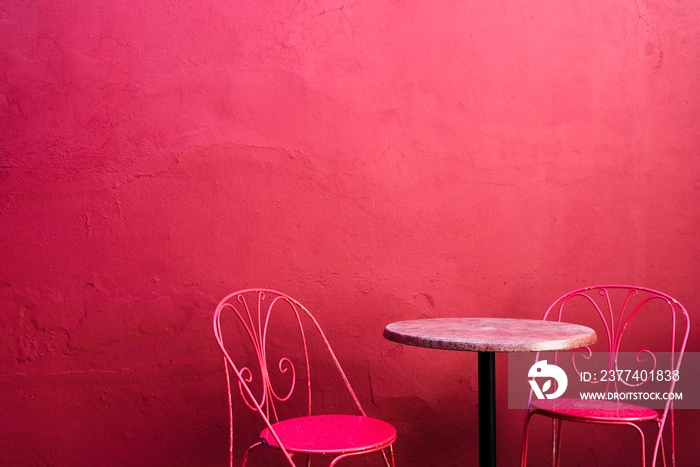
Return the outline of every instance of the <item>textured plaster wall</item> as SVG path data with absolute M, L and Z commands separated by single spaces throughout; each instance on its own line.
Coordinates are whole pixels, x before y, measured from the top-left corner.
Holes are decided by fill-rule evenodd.
M 453 316 L 539 317 L 550 300 L 579 285 L 610 282 L 641 284 L 668 291 L 696 314 L 700 218 L 700 5 L 696 0 L 601 2 L 577 1 L 404 2 L 255 0 L 181 2 L 25 2 L 10 0 L 0 4 L 0 458 L 5 465 L 222 465 L 228 454 L 223 372 L 209 325 L 215 303 L 231 290 L 256 285 L 282 289 L 317 311 L 369 412 L 398 426 L 397 460 L 400 465 L 465 465 L 477 457 L 476 355 L 400 347 L 380 337 L 385 324 L 400 319 Z M 624 465 L 637 447 L 631 434 L 585 429 L 604 449 L 597 454 L 575 441 L 572 455 L 584 465 Z M 503 466 L 516 464 L 523 413 L 505 408 L 505 357 L 499 356 L 498 454 Z M 695 411 L 684 411 L 677 418 L 679 463 L 691 465 L 699 426 Z M 689 350 L 700 350 L 693 332 Z

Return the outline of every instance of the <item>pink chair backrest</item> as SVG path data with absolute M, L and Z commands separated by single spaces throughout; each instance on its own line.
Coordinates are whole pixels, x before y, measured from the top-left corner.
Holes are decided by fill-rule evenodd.
M 325 345 L 326 350 L 351 398 L 361 414 L 365 414 L 327 339 L 315 318 L 302 304 L 287 295 L 269 289 L 247 289 L 230 294 L 219 303 L 216 309 L 213 322 L 215 336 L 222 352 L 225 364 L 229 395 L 229 405 L 231 420 L 233 416 L 232 401 L 232 387 L 237 386 L 242 399 L 249 408 L 259 413 L 267 426 L 274 434 L 273 424 L 281 419 L 279 404 L 289 401 L 296 394 L 295 389 L 302 391 L 306 412 L 295 416 L 311 415 L 311 395 L 312 391 L 310 353 L 315 353 L 308 346 L 308 336 L 315 333 Z M 234 360 L 238 353 L 254 354 L 255 359 L 239 365 Z M 283 352 L 290 352 L 284 356 L 279 356 Z

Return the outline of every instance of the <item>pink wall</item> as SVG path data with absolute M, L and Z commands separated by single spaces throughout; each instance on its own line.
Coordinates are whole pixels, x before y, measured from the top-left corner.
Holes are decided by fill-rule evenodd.
M 672 293 L 694 313 L 700 306 L 696 291 L 699 266 L 700 188 L 700 5 L 696 0 L 617 2 L 562 1 L 420 2 L 309 1 L 163 2 L 8 1 L 0 4 L 0 421 L 0 458 L 12 465 L 220 465 L 226 459 L 227 427 L 222 369 L 209 324 L 215 303 L 231 290 L 256 285 L 282 289 L 316 310 L 369 410 L 398 426 L 397 459 L 400 465 L 457 465 L 460 458 L 476 459 L 476 355 L 403 348 L 380 337 L 385 324 L 400 319 L 446 316 L 540 316 L 548 302 L 578 285 L 611 282 L 642 284 Z M 512 466 L 518 455 L 522 412 L 505 409 L 505 357 L 499 356 L 499 459 Z M 685 411 L 678 416 L 679 463 L 690 465 L 700 428 L 695 411 Z M 635 445 L 629 434 L 591 434 L 604 442 L 610 460 L 622 465 Z M 581 460 L 593 455 L 582 445 L 576 453 Z M 689 350 L 700 350 L 693 335 Z

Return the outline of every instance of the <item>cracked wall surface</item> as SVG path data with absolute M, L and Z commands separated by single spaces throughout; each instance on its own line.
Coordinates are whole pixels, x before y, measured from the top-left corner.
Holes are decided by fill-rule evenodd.
M 11 465 L 222 465 L 228 454 L 228 421 L 223 370 L 210 325 L 217 300 L 235 289 L 258 286 L 280 289 L 314 310 L 369 413 L 395 423 L 399 432 L 396 451 L 398 465 L 460 465 L 478 455 L 476 355 L 402 347 L 381 338 L 384 325 L 402 319 L 462 316 L 539 317 L 549 303 L 570 288 L 597 283 L 632 283 L 663 290 L 681 300 L 692 314 L 700 305 L 695 289 L 699 267 L 700 135 L 700 5 L 695 0 L 615 2 L 368 2 L 360 0 L 195 2 L 7 2 L 0 4 L 0 396 L 0 463 Z M 498 355 L 498 456 L 503 465 L 516 465 L 523 414 L 506 407 L 506 358 Z M 570 448 L 571 459 L 602 459 L 587 446 L 598 441 L 610 463 L 626 464 L 633 450 L 626 436 L 598 428 L 580 434 L 587 441 Z M 691 461 L 700 427 L 695 411 L 677 413 L 677 456 L 682 466 Z M 237 431 L 245 442 L 255 436 L 255 419 L 241 414 Z M 547 459 L 545 441 L 532 463 Z M 694 332 L 688 350 L 699 351 Z

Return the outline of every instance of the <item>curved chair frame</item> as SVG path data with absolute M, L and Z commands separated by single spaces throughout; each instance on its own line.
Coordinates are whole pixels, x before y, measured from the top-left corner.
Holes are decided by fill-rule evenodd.
M 690 330 L 690 320 L 687 310 L 676 300 L 667 294 L 643 287 L 616 285 L 603 285 L 577 289 L 558 298 L 545 312 L 543 320 L 551 319 L 561 321 L 567 304 L 572 298 L 580 297 L 588 301 L 603 323 L 609 347 L 608 371 L 617 369 L 617 359 L 623 337 L 631 320 L 651 301 L 661 300 L 667 304 L 671 322 L 671 367 L 679 371 Z M 557 403 L 569 409 L 575 406 L 576 410 L 557 411 L 554 405 L 547 407 L 546 403 L 533 402 L 531 390 L 523 433 L 521 456 L 521 466 L 526 467 L 529 422 L 535 414 L 553 418 L 553 465 L 559 465 L 560 436 L 561 424 L 563 420 L 601 424 L 631 426 L 639 433 L 641 442 L 642 466 L 646 465 L 645 435 L 637 423 L 647 421 L 655 422 L 657 426 L 657 433 L 653 451 L 652 466 L 656 466 L 659 450 L 665 466 L 666 460 L 663 443 L 663 435 L 667 420 L 670 414 L 671 462 L 675 466 L 675 450 L 673 400 L 668 399 L 661 413 L 654 410 L 632 404 L 612 403 L 605 401 L 580 401 L 570 405 L 567 399 L 557 399 Z M 617 314 L 613 305 L 610 294 L 615 289 L 627 290 L 622 307 Z M 645 356 L 650 357 L 656 363 L 654 352 L 644 349 L 637 352 L 637 361 L 641 362 Z M 612 406 L 619 411 L 618 416 L 610 416 Z M 671 379 L 669 392 L 673 392 L 676 381 Z M 591 348 L 585 347 L 588 355 L 583 358 L 591 358 Z M 575 368 L 574 358 L 578 353 L 574 351 L 571 357 Z M 609 390 L 611 382 L 607 381 L 606 392 Z M 632 298 L 641 295 L 633 304 Z M 684 323 L 685 330 L 678 327 Z M 613 383 L 617 390 L 617 379 Z M 571 315 L 565 321 L 572 321 Z
M 293 456 L 298 453 L 309 454 L 335 454 L 331 466 L 346 457 L 380 451 L 388 467 L 389 461 L 384 450 L 388 448 L 392 466 L 394 465 L 393 444 L 396 438 L 396 429 L 387 423 L 367 416 L 318 322 L 306 308 L 291 297 L 271 289 L 246 289 L 228 295 L 217 305 L 213 320 L 214 334 L 222 352 L 227 383 L 230 427 L 229 438 L 229 465 L 233 466 L 233 415 L 232 386 L 236 385 L 246 406 L 260 415 L 266 425 L 260 435 L 260 440 L 249 447 L 245 452 L 242 465 L 246 464 L 250 451 L 259 446 L 265 445 L 280 449 L 290 465 L 294 466 Z M 322 340 L 351 398 L 359 412 L 359 416 L 340 416 L 355 430 L 359 426 L 373 440 L 361 445 L 328 450 L 325 446 L 314 445 L 315 439 L 304 440 L 305 448 L 294 448 L 289 446 L 298 442 L 300 430 L 313 424 L 318 433 L 323 433 L 323 425 L 315 426 L 340 418 L 334 415 L 322 415 L 312 416 L 311 393 L 311 370 L 307 337 L 303 323 L 309 321 Z M 303 364 L 299 365 L 303 373 L 299 375 L 291 358 L 283 357 L 278 360 L 276 365 L 270 365 L 268 351 L 268 329 L 273 314 L 283 308 L 287 312 L 291 311 L 300 337 Z M 221 324 L 222 314 L 234 314 L 254 347 L 256 368 L 236 365 L 225 345 Z M 305 387 L 306 412 L 304 417 L 280 420 L 277 404 L 290 400 L 299 380 L 298 375 Z M 273 366 L 280 375 L 286 375 L 290 381 L 288 390 L 279 392 L 274 388 L 270 376 Z M 254 381 L 259 377 L 260 394 L 255 394 L 251 385 Z M 348 428 L 336 423 L 333 428 Z

